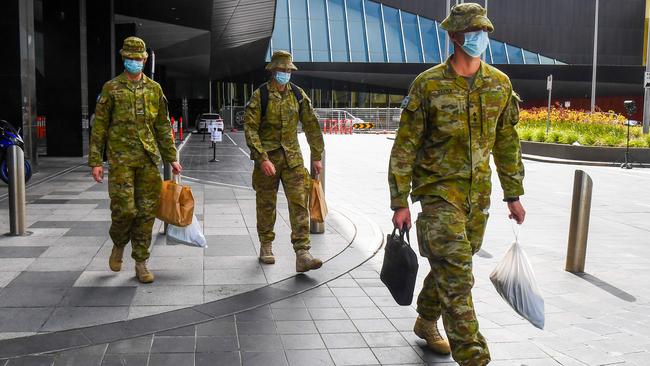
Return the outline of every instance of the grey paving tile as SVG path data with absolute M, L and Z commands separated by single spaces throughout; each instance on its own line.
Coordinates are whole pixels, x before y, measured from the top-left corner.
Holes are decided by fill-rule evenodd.
M 195 336 L 196 332 L 196 329 L 194 325 L 190 325 L 190 326 L 183 327 L 156 333 L 155 335 L 158 336 Z
M 329 351 L 334 361 L 337 366 L 360 365 L 370 365 L 379 364 L 379 362 L 374 355 L 370 348 L 351 348 L 349 349 L 330 349 Z
M 385 318 L 384 314 L 379 308 L 375 307 L 355 307 L 351 308 L 346 308 L 345 310 L 348 315 L 350 319 L 383 319 Z
M 57 308 L 45 324 L 41 330 L 44 331 L 55 331 L 83 327 L 115 322 L 122 320 L 126 320 L 128 316 L 129 308 L 125 306 L 123 307 L 67 307 Z
M 387 319 L 357 319 L 352 321 L 361 333 L 368 332 L 387 332 L 396 331 L 396 330 L 392 323 Z
M 368 346 L 361 334 L 354 332 L 356 333 L 345 333 L 325 334 L 321 334 L 323 340 L 328 349 L 343 348 L 363 348 Z
M 256 256 L 257 254 L 252 245 L 252 244 L 245 245 L 228 243 L 222 244 L 212 244 L 210 240 L 208 240 L 209 234 L 206 237 L 208 248 L 205 249 L 205 255 L 208 256 Z M 219 228 L 214 230 L 220 230 Z
M 4 271 L 0 272 L 0 288 L 2 288 L 6 286 L 16 277 L 22 272 L 19 271 Z
M 69 289 L 68 288 L 42 287 L 11 287 L 0 290 L 0 307 L 54 307 L 61 303 L 62 300 Z
M 291 309 L 292 308 L 285 309 L 281 308 L 272 310 L 274 320 L 311 320 L 311 317 L 308 310 L 299 308 Z
M 36 259 L 34 258 L 0 258 L 0 266 L 3 270 L 12 272 L 19 271 L 24 271 L 29 268 L 29 266 L 33 264 Z
M 366 293 L 360 288 L 346 287 L 342 287 L 344 288 L 330 288 L 334 295 L 339 298 L 344 297 L 365 297 Z
M 240 346 L 242 351 L 263 352 L 271 352 L 281 350 L 283 349 L 281 340 L 280 336 L 267 334 L 268 335 L 240 335 L 239 340 Z
M 284 352 L 242 352 L 242 366 L 289 366 Z
M 211 321 L 197 325 L 197 336 L 230 336 L 234 337 L 237 336 L 237 330 L 234 321 L 229 320 L 217 319 L 218 320 Z
M 320 335 L 318 334 L 302 334 L 296 335 L 284 334 L 280 336 L 285 350 L 296 349 L 325 349 L 325 345 Z
M 257 321 L 237 321 L 237 330 L 239 335 L 248 335 L 271 334 L 277 334 L 277 330 L 275 324 L 272 320 L 261 320 Z
M 269 306 L 264 306 L 262 307 L 240 313 L 236 314 L 237 321 L 245 321 L 266 320 L 273 320 L 273 315 Z
M 306 321 L 276 321 L 276 325 L 278 334 L 309 334 L 318 333 L 317 329 L 313 321 L 310 320 Z
M 116 354 L 114 355 L 109 355 L 105 356 L 102 362 L 101 366 L 147 366 L 148 360 L 148 355 L 132 355 L 126 354 L 120 355 Z
M 36 332 L 40 330 L 43 325 L 53 312 L 54 308 L 0 308 L 0 332 Z
M 327 350 L 287 350 L 286 353 L 290 366 L 316 365 L 321 366 L 334 366 L 334 363 Z
M 122 340 L 111 343 L 108 347 L 106 353 L 109 354 L 148 354 L 151 349 L 153 337 L 151 335 L 135 338 Z
M 172 366 L 189 365 L 193 365 L 195 357 L 193 353 L 166 353 L 164 354 L 151 354 L 149 361 L 148 366 Z
M 242 284 L 267 284 L 267 280 L 262 269 L 259 268 L 255 270 L 244 272 L 238 269 L 208 270 L 204 270 L 204 283 L 207 285 Z
M 162 353 L 195 353 L 195 336 L 155 336 L 153 340 L 153 344 L 151 350 L 151 354 Z
M 348 320 L 316 320 L 315 324 L 317 328 L 320 333 L 343 333 L 356 332 L 357 330 L 352 321 Z
M 196 353 L 216 353 L 230 351 L 237 351 L 239 347 L 238 339 L 235 337 L 197 337 L 196 342 Z
M 375 348 L 371 349 L 381 364 L 410 364 L 422 362 L 422 358 L 409 346 L 403 347 L 395 347 Z
M 371 333 L 361 333 L 366 342 L 371 348 L 384 347 L 396 347 L 409 346 L 409 344 L 403 336 L 398 332 L 375 332 Z
M 153 286 L 138 287 L 134 292 L 131 304 L 136 306 L 157 305 L 165 306 L 166 305 L 194 305 L 203 303 L 203 286 L 187 286 L 179 285 L 173 286 L 159 285 Z M 158 272 L 153 273 L 157 276 Z M 155 281 L 159 281 L 158 277 Z
M 10 360 L 5 366 L 50 366 L 54 364 L 54 355 L 38 355 L 36 356 L 27 356 L 15 359 Z
M 0 258 L 37 258 L 50 247 L 46 246 L 25 246 L 23 247 L 0 247 Z
M 279 301 L 275 302 L 271 304 L 271 308 L 275 309 L 278 308 L 304 308 L 306 307 L 305 302 L 301 297 L 297 297 L 295 296 Z
M 71 228 L 74 226 L 75 222 L 71 221 L 38 221 L 28 227 L 31 229 L 36 228 Z M 68 202 L 66 201 L 68 200 L 64 200 L 67 202 L 62 202 L 64 203 Z
M 333 296 L 329 297 L 323 297 L 305 298 L 304 301 L 305 305 L 310 309 L 315 308 L 338 308 L 342 306 L 337 299 L 337 298 Z
M 349 317 L 344 309 L 339 307 L 340 308 L 309 308 L 308 310 L 313 320 L 345 320 L 349 318 Z
M 62 303 L 63 306 L 130 306 L 136 291 L 136 287 L 74 287 L 69 290 Z
M 337 298 L 339 303 L 345 308 L 360 307 L 373 307 L 377 305 L 367 296 L 361 297 L 345 297 Z
M 212 366 L 216 365 L 223 366 L 241 366 L 241 359 L 240 352 L 217 352 L 213 353 L 197 353 L 195 356 L 195 366 Z

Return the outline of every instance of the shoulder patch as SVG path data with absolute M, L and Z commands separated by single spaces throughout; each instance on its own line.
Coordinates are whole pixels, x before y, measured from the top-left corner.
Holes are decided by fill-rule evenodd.
M 411 97 L 410 96 L 406 96 L 403 100 L 401 104 L 400 108 L 405 109 L 408 105 L 411 99 Z

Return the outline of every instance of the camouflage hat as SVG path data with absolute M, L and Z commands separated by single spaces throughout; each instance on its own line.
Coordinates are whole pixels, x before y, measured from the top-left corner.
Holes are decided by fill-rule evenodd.
M 140 59 L 144 59 L 148 57 L 148 53 L 146 51 L 146 47 L 145 42 L 141 39 L 137 37 L 127 37 L 123 42 L 123 46 L 120 52 L 121 56 L 125 58 Z
M 285 69 L 298 70 L 296 66 L 292 63 L 292 56 L 290 52 L 280 50 L 274 52 L 271 58 L 271 61 L 266 65 L 266 70 L 272 70 L 277 68 L 281 69 Z
M 486 16 L 487 12 L 481 5 L 474 3 L 462 3 L 452 7 L 450 15 L 441 23 L 440 27 L 449 32 L 460 32 L 474 28 L 485 28 L 489 32 L 493 32 L 494 28 L 492 23 Z

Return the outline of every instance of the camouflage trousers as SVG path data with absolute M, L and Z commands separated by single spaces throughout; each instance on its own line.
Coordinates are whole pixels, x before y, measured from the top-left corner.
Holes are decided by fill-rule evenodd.
M 472 257 L 480 248 L 482 242 L 488 216 L 487 212 L 476 208 L 470 209 L 469 213 L 459 209 L 439 197 L 422 204 L 422 211 L 418 216 L 416 223 L 420 254 L 429 259 L 431 269 L 424 281 L 423 288 L 417 300 L 417 312 L 427 320 L 436 320 L 442 315 L 444 327 L 449 340 L 454 360 L 462 366 L 482 366 L 489 364 L 490 356 L 486 341 L 479 331 L 479 327 L 472 300 L 471 292 L 474 282 L 472 271 Z
M 114 164 L 110 166 L 110 172 L 108 180 L 112 223 L 109 232 L 111 238 L 115 246 L 124 247 L 130 240 L 132 248 L 132 258 L 138 261 L 144 261 L 149 258 L 152 232 L 158 206 L 162 181 L 157 165 L 147 162 L 137 167 Z
M 302 165 L 291 169 L 287 164 L 283 148 L 268 152 L 269 159 L 275 166 L 276 172 L 275 176 L 265 176 L 258 165 L 256 164 L 252 177 L 252 182 L 256 195 L 257 230 L 260 243 L 271 243 L 275 238 L 274 228 L 276 220 L 277 193 L 281 181 L 288 203 L 289 214 L 291 229 L 291 240 L 294 250 L 305 249 L 310 249 L 309 226 L 308 195 L 310 182 L 308 173 Z

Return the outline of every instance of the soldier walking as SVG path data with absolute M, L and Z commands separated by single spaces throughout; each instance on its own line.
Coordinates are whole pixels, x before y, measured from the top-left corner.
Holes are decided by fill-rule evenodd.
M 480 60 L 489 42 L 488 33 L 494 29 L 483 8 L 474 2 L 453 6 L 450 14 L 441 24 L 454 43 L 454 53 L 447 61 L 424 72 L 415 79 L 403 104 L 400 124 L 391 154 L 389 170 L 389 181 L 394 225 L 399 228 L 411 226 L 411 218 L 407 199 L 410 193 L 412 201 L 421 203 L 422 211 L 417 218 L 416 225 L 420 254 L 428 258 L 431 268 L 417 301 L 418 318 L 414 327 L 415 334 L 426 340 L 429 347 L 437 353 L 451 354 L 461 366 L 481 366 L 489 363 L 490 356 L 487 344 L 480 332 L 470 293 L 474 283 L 472 271 L 472 257 L 481 247 L 489 211 L 491 187 L 489 158 L 492 153 L 511 218 L 522 224 L 526 213 L 519 200 L 523 192 L 524 169 L 521 159 L 519 138 L 514 126 L 518 121 L 518 99 L 507 75 Z M 441 336 L 435 324 L 442 317 L 448 341 Z
M 149 258 L 152 230 L 158 205 L 162 181 L 158 167 L 161 159 L 172 164 L 173 174 L 180 174 L 182 168 L 177 159 L 177 152 L 172 136 L 166 99 L 159 84 L 143 74 L 143 68 L 148 56 L 144 41 L 136 37 L 127 37 L 120 52 L 124 62 L 125 72 L 104 84 L 96 105 L 94 126 L 92 130 L 88 163 L 92 170 L 93 178 L 99 183 L 103 182 L 103 153 L 106 146 L 110 171 L 108 183 L 112 223 L 109 232 L 114 245 L 109 260 L 109 267 L 114 271 L 121 271 L 123 250 L 130 240 L 132 248 L 132 258 L 136 261 L 135 272 L 139 282 L 150 283 L 154 281 L 154 274 L 147 269 L 146 262 Z
M 324 147 L 322 134 L 310 100 L 302 89 L 289 81 L 292 72 L 298 69 L 293 63 L 291 54 L 285 51 L 275 51 L 270 62 L 266 67 L 272 74 L 271 80 L 254 91 L 245 111 L 245 137 L 255 165 L 251 181 L 256 192 L 257 230 L 261 245 L 259 260 L 266 264 L 276 263 L 271 244 L 275 238 L 274 227 L 276 219 L 276 207 L 278 187 L 281 181 L 288 203 L 291 228 L 291 240 L 296 256 L 296 272 L 303 272 L 322 267 L 322 260 L 313 257 L 310 253 L 308 195 L 310 184 L 309 174 L 305 168 L 297 136 L 299 121 L 310 145 L 312 165 L 318 175 L 322 169 L 321 158 Z

